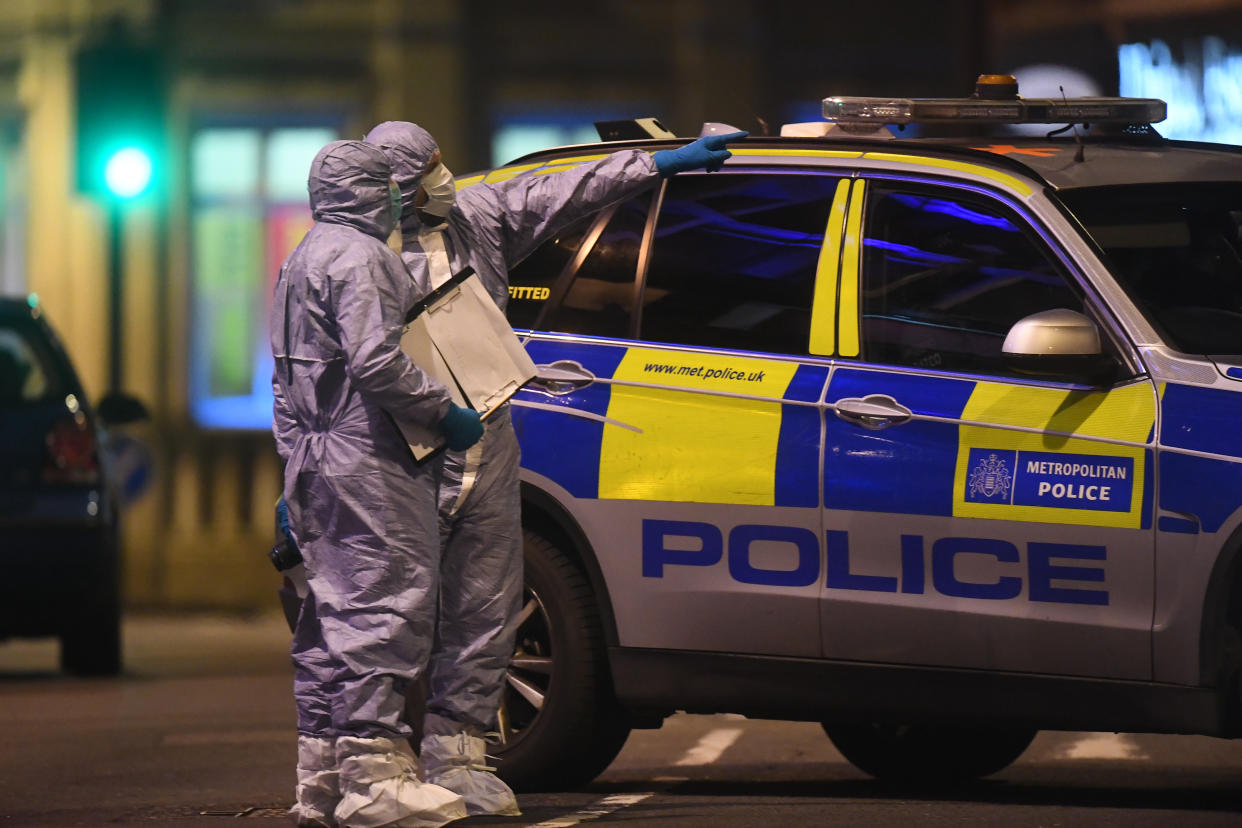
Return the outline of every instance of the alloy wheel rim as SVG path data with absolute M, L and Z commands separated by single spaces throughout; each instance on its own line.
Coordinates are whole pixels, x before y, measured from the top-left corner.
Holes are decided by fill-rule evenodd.
M 552 645 L 553 626 L 542 600 L 532 588 L 526 586 L 523 591 L 523 605 L 516 622 L 515 649 L 505 676 L 505 684 L 498 713 L 499 747 L 502 751 L 513 746 L 534 725 L 542 710 L 551 683 L 554 660 Z

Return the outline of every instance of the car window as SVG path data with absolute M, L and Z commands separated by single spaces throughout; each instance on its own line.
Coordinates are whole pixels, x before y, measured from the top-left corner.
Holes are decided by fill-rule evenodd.
M 740 174 L 721 173 L 712 175 L 678 176 L 670 180 L 660 211 L 643 294 L 642 336 L 649 341 L 795 354 L 807 354 L 815 274 L 838 178 L 830 176 L 786 173 Z
M 618 206 L 597 240 L 570 281 L 563 300 L 550 309 L 541 329 L 615 337 L 625 337 L 629 335 L 635 292 L 634 287 L 640 246 L 649 211 L 652 194 L 647 192 Z
M 598 214 L 592 214 L 573 222 L 537 248 L 509 271 L 509 301 L 507 307 L 507 317 L 514 328 L 532 328 L 536 319 L 547 302 L 553 286 L 581 248 L 591 227 L 599 218 Z
M 939 188 L 900 187 L 874 184 L 867 196 L 863 241 L 861 302 L 863 357 L 869 361 L 948 371 L 1014 374 L 1002 359 L 1002 346 L 1009 328 L 1024 316 L 1060 307 L 1083 312 L 1083 301 L 1070 286 L 1057 261 L 1036 239 L 1022 218 L 999 202 L 976 193 Z
M 581 218 L 542 246 L 510 272 L 510 299 L 508 317 L 513 327 L 611 337 L 628 336 L 634 300 L 638 254 L 652 198 L 650 191 L 604 211 Z
M 1242 355 L 1242 188 L 1235 182 L 1198 182 L 1190 183 L 1098 187 L 1067 191 L 1062 197 L 1106 255 L 1106 261 L 1119 282 L 1168 343 L 1185 354 Z
M 46 360 L 31 340 L 30 335 L 21 328 L 9 327 L 0 324 L 0 406 L 9 406 L 26 402 L 38 401 L 51 396 L 54 391 Z

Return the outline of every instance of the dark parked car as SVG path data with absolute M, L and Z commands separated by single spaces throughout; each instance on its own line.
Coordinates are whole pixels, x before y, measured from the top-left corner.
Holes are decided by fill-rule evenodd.
M 90 406 L 72 365 L 34 296 L 28 299 L 0 298 L 0 568 L 0 638 L 56 636 L 61 640 L 61 665 L 67 671 L 87 675 L 110 675 L 121 668 L 120 575 L 116 495 L 105 471 L 102 426 L 144 419 L 146 413 L 139 401 L 121 394 L 108 394 L 96 409 Z

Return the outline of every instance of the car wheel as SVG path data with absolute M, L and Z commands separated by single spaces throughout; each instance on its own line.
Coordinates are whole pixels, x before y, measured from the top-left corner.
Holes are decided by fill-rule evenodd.
M 60 661 L 62 669 L 69 673 L 85 676 L 113 676 L 121 672 L 122 658 L 121 631 L 121 614 L 119 596 L 114 595 L 109 599 L 102 598 L 85 607 L 73 617 L 71 628 L 63 632 L 60 637 L 61 646 Z
M 878 779 L 908 783 L 939 782 L 959 782 L 979 778 L 999 771 L 1015 761 L 1030 744 L 1037 731 L 1025 728 L 974 728 L 949 726 L 872 724 L 846 725 L 824 723 L 823 727 L 836 748 L 855 766 Z
M 90 580 L 92 593 L 83 597 L 68 610 L 67 622 L 60 635 L 60 665 L 65 672 L 85 676 L 111 676 L 119 674 L 122 668 L 122 657 L 120 571 L 118 557 L 118 539 L 114 528 L 101 536 L 97 565 Z
M 588 782 L 604 770 L 620 750 L 629 734 L 629 722 L 613 695 L 599 615 L 593 592 L 583 572 L 569 555 L 538 533 L 528 530 L 524 534 L 525 580 L 515 648 L 500 709 L 500 744 L 491 748 L 500 776 L 519 790 L 570 788 Z

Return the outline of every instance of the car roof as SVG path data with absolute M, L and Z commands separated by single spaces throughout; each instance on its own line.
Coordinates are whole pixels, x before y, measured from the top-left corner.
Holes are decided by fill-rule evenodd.
M 28 319 L 33 318 L 32 309 L 29 301 L 26 297 L 4 296 L 0 296 L 0 316 L 7 318 L 20 317 Z
M 954 158 L 1030 176 L 1057 190 L 1113 186 L 1193 182 L 1242 181 L 1242 148 L 1226 145 L 1168 140 L 1151 131 L 1136 134 L 1092 135 L 1080 139 L 1069 133 L 1051 137 L 1001 134 L 928 138 L 903 138 L 898 135 L 890 139 L 859 138 L 848 136 L 824 138 L 753 136 L 744 142 L 746 149 L 812 149 L 893 153 Z M 693 139 L 656 139 L 608 142 L 551 148 L 516 159 L 505 167 L 527 164 L 552 157 L 608 152 L 629 148 L 653 150 L 681 144 Z M 731 142 L 731 148 L 743 145 Z
M 1069 136 L 1059 136 L 1052 139 L 1022 136 L 991 136 L 964 142 L 955 138 L 952 145 L 1001 156 L 1020 164 L 1057 190 L 1088 187 L 1212 181 L 1242 181 L 1242 152 L 1231 146 L 1175 141 L 1154 137 L 1087 138 L 1080 142 Z M 934 145 L 936 139 L 930 139 L 923 145 Z

